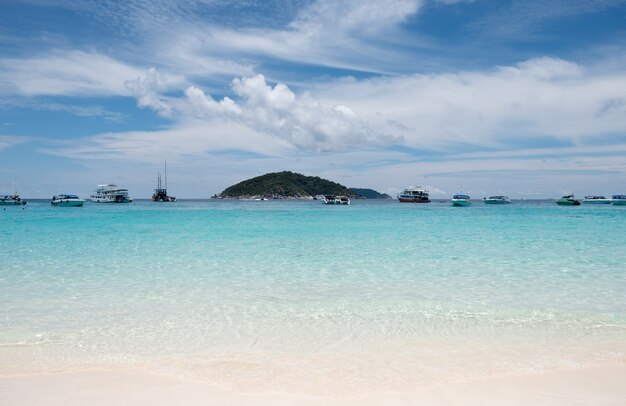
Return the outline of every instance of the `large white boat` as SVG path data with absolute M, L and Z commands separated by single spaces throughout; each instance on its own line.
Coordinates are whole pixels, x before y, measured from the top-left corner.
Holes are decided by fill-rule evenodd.
M 97 203 L 129 203 L 134 200 L 128 195 L 128 189 L 120 188 L 116 185 L 112 184 L 102 184 L 97 186 L 95 190 L 88 200 Z
M 611 203 L 614 205 L 626 205 L 626 195 L 613 195 L 612 198 Z
M 21 199 L 19 195 L 16 193 L 12 195 L 7 195 L 0 197 L 0 205 L 25 205 L 28 203 L 27 202 Z
M 400 202 L 407 203 L 430 203 L 429 194 L 427 190 L 418 186 L 417 187 L 411 186 L 406 189 L 402 192 L 398 193 L 397 197 Z
M 506 196 L 491 196 L 488 198 L 484 199 L 484 203 L 487 204 L 510 204 L 511 200 Z
M 604 196 L 601 196 L 589 195 L 585 197 L 583 201 L 584 204 L 609 204 L 611 203 L 611 199 L 609 199 Z
M 337 205 L 348 205 L 350 204 L 350 200 L 347 196 L 343 196 L 325 195 L 323 199 L 322 198 L 322 203 L 326 204 Z
M 471 204 L 469 196 L 464 194 L 455 194 L 451 200 L 452 206 L 457 207 L 461 207 L 468 206 Z
M 55 206 L 68 207 L 79 207 L 84 205 L 85 201 L 84 199 L 80 199 L 77 195 L 67 194 L 62 194 L 60 195 L 55 195 L 52 199 L 51 204 Z

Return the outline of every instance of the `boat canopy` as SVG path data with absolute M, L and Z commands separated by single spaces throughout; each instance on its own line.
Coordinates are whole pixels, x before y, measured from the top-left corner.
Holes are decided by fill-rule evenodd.
M 462 194 L 457 194 L 452 197 L 455 199 L 469 199 L 470 197 L 468 195 Z
M 613 194 L 612 199 L 626 199 L 626 195 L 614 195 Z

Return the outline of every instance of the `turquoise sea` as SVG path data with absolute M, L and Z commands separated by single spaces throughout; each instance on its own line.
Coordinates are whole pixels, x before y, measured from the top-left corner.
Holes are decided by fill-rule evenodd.
M 552 201 L 516 201 L 506 206 L 488 206 L 479 201 L 466 208 L 452 208 L 448 203 L 402 204 L 395 201 L 355 201 L 349 206 L 326 206 L 314 201 L 203 201 L 167 203 L 89 204 L 82 208 L 52 207 L 48 201 L 31 202 L 26 208 L 8 207 L 0 212 L 0 375 L 103 369 L 138 368 L 207 382 L 238 390 L 265 390 L 324 394 L 417 389 L 430 384 L 508 374 L 623 363 L 626 359 L 626 207 L 604 206 L 559 207 Z

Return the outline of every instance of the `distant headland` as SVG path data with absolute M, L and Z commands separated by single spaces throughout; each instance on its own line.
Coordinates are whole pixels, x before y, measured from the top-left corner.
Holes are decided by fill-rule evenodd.
M 344 195 L 353 198 L 381 198 L 375 196 L 388 196 L 369 189 L 351 189 L 338 183 L 315 176 L 307 176 L 289 171 L 269 173 L 249 179 L 243 181 L 229 187 L 211 198 L 224 199 L 311 199 L 319 195 Z

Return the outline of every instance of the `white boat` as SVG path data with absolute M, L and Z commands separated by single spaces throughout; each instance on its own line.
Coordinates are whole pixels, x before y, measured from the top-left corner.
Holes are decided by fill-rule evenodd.
M 626 205 L 626 195 L 613 195 L 612 198 L 611 203 L 614 205 Z
M 93 194 L 89 198 L 88 200 L 97 203 L 129 203 L 134 200 L 128 195 L 128 189 L 120 188 L 116 185 L 112 184 L 102 184 L 97 186 Z
M 464 194 L 455 194 L 451 200 L 452 206 L 457 207 L 461 207 L 468 206 L 471 204 L 469 196 Z
M 511 200 L 506 196 L 491 196 L 488 198 L 484 199 L 484 203 L 487 204 L 510 204 Z
M 79 207 L 84 205 L 85 201 L 84 199 L 80 199 L 77 195 L 66 194 L 57 195 L 53 196 L 51 204 L 55 206 L 68 207 Z
M 430 203 L 429 195 L 428 191 L 421 187 L 410 186 L 402 192 L 398 193 L 397 197 L 400 202 L 407 203 Z
M 323 199 L 322 198 L 322 203 L 326 204 L 339 205 L 348 205 L 350 204 L 350 200 L 347 196 L 343 196 L 325 195 Z
M 25 205 L 28 203 L 27 202 L 21 199 L 17 193 L 16 193 L 12 195 L 6 195 L 2 197 L 0 197 L 0 205 Z
M 583 201 L 584 204 L 610 204 L 612 200 L 613 199 L 609 199 L 604 196 L 601 196 L 589 195 L 585 197 Z

